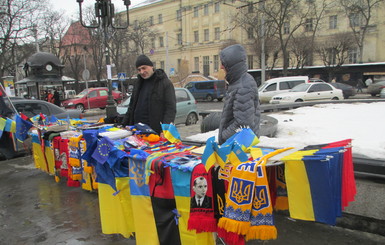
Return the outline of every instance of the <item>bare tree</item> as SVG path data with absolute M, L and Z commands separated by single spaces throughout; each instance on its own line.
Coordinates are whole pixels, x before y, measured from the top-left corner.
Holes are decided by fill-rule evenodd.
M 328 38 L 327 40 L 320 41 L 317 45 L 316 51 L 324 64 L 329 76 L 329 81 L 333 77 L 335 72 L 338 71 L 348 58 L 348 52 L 351 48 L 356 47 L 353 36 L 353 33 L 347 32 L 349 33 L 340 33 L 335 35 L 332 39 Z
M 31 31 L 40 14 L 43 12 L 46 0 L 2 0 L 0 3 L 0 78 L 6 75 L 15 75 L 15 67 L 21 63 L 27 57 L 31 55 L 33 51 L 26 48 L 19 51 L 20 47 L 27 43 L 31 42 L 33 34 Z
M 271 34 L 276 37 L 279 41 L 282 55 L 283 63 L 283 75 L 286 76 L 289 65 L 289 56 L 290 46 L 289 48 L 290 41 L 298 30 L 305 25 L 306 22 L 310 15 L 311 7 L 303 0 L 268 0 L 258 8 L 266 18 L 265 22 L 267 26 L 270 26 L 271 30 Z
M 344 10 L 346 15 L 349 19 L 350 27 L 354 35 L 354 39 L 359 49 L 359 62 L 362 62 L 363 54 L 363 48 L 365 37 L 370 26 L 370 22 L 373 16 L 373 12 L 377 6 L 378 7 L 380 3 L 384 3 L 384 0 L 339 0 L 340 3 Z
M 158 33 L 152 28 L 148 20 L 139 20 L 139 21 L 134 24 L 135 25 L 130 25 L 128 32 L 128 39 L 134 44 L 133 48 L 136 52 L 138 54 L 144 54 L 146 49 L 147 48 L 151 46 L 151 40 L 155 38 L 155 36 L 156 38 Z

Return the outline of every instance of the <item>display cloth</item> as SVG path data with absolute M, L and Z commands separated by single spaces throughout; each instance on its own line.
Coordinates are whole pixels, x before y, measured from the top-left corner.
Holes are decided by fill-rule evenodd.
M 159 141 L 143 142 L 146 138 L 130 132 L 120 139 L 116 137 L 121 133 L 111 125 L 87 126 L 82 122 L 68 130 L 42 141 L 45 132 L 32 134 L 35 166 L 51 174 L 59 175 L 59 181 L 71 179 L 82 183 L 81 187 L 88 191 L 98 191 L 102 232 L 106 234 L 121 234 L 125 237 L 135 236 L 136 244 L 180 244 L 215 244 L 214 232 L 228 244 L 242 244 L 252 239 L 264 240 L 275 239 L 278 233 L 274 221 L 274 210 L 288 210 L 291 218 L 319 222 L 334 225 L 337 218 L 342 215 L 342 209 L 354 200 L 355 188 L 350 145 L 349 140 L 313 146 L 314 149 L 299 149 L 286 154 L 286 149 L 274 149 L 258 146 L 256 137 L 246 129 L 241 130 L 226 144 L 218 145 L 214 139 L 209 139 L 202 155 L 194 154 L 194 147 L 186 145 L 181 141 L 174 141 L 176 135 L 167 133 L 165 138 L 159 137 Z M 68 170 L 75 166 L 79 167 L 82 171 L 80 180 L 74 180 L 74 174 Z M 54 163 L 47 163 L 53 160 L 48 151 L 43 150 L 42 145 L 52 148 Z M 282 153 L 278 161 L 272 159 Z M 55 171 L 50 171 L 52 164 Z

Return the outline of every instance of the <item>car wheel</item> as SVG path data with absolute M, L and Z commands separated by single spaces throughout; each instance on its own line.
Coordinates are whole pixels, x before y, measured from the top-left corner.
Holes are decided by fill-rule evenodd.
M 295 102 L 303 102 L 303 100 L 302 99 L 299 99 L 295 100 Z
M 84 109 L 84 105 L 80 104 L 77 104 L 76 107 L 76 109 L 82 112 L 84 112 L 85 107 Z
M 186 126 L 190 125 L 195 124 L 197 123 L 198 119 L 197 115 L 195 113 L 192 113 L 188 114 L 186 121 Z
M 333 97 L 332 100 L 339 100 L 339 98 L 337 97 Z
M 377 95 L 375 93 L 371 93 L 371 96 L 375 97 Z
M 212 102 L 213 100 L 213 99 L 212 95 L 207 95 L 206 98 L 207 101 Z
M 224 99 L 222 98 L 221 98 L 216 99 L 220 102 Z

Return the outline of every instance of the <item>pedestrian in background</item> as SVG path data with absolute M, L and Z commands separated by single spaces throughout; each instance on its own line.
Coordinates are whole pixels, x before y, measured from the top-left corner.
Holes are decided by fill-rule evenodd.
M 159 134 L 162 132 L 161 123 L 168 124 L 174 122 L 176 113 L 176 99 L 174 86 L 162 69 L 154 69 L 152 61 L 146 55 L 140 55 L 136 61 L 136 66 L 138 73 L 138 80 L 134 85 L 133 91 L 128 109 L 123 119 L 122 126 L 133 125 L 138 123 L 142 123 L 146 124 Z
M 357 92 L 361 92 L 362 94 L 363 90 L 362 89 L 364 86 L 362 79 L 358 79 L 356 87 L 357 87 Z
M 367 87 L 373 83 L 373 79 L 372 81 L 371 77 L 369 77 L 365 80 L 365 84 Z
M 218 140 L 219 144 L 223 143 L 234 134 L 240 127 L 248 127 L 259 137 L 259 125 L 260 119 L 259 100 L 257 83 L 251 75 L 247 72 L 248 68 L 247 63 L 247 55 L 245 50 L 240 44 L 235 44 L 224 49 L 220 52 L 221 68 L 225 71 L 228 84 L 228 90 L 225 99 L 224 105 L 220 122 Z
M 60 93 L 55 89 L 54 92 L 52 99 L 54 104 L 60 107 L 61 105 Z

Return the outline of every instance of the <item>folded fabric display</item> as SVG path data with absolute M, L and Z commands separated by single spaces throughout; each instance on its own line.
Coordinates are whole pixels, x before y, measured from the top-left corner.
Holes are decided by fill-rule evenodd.
M 134 233 L 137 244 L 153 245 L 184 244 L 198 245 L 215 244 L 215 232 L 227 245 L 240 245 L 254 239 L 263 240 L 277 239 L 277 234 L 273 214 L 273 210 L 288 210 L 292 218 L 319 222 L 334 225 L 337 217 L 341 216 L 343 208 L 353 201 L 356 193 L 351 151 L 351 140 L 346 140 L 308 147 L 300 150 L 288 148 L 276 149 L 258 146 L 258 139 L 250 129 L 241 129 L 223 145 L 218 145 L 214 137 L 209 138 L 204 149 L 185 144 L 181 141 L 175 125 L 169 124 L 162 125 L 164 137 L 152 137 L 153 131 L 146 125 L 141 124 L 130 126 L 131 130 L 115 128 L 110 125 L 96 125 L 88 127 L 79 123 L 69 130 L 58 133 L 48 133 L 42 128 L 34 129 L 32 135 L 34 161 L 37 168 L 55 175 L 57 179 L 64 177 L 75 182 L 81 183 L 83 189 L 90 191 L 98 190 L 102 234 L 120 234 L 128 238 Z M 5 129 L 7 121 L 3 120 L 0 124 L 0 129 Z M 79 168 L 79 173 L 75 173 L 74 168 Z M 11 121 L 8 125 L 10 131 L 12 126 Z M 41 120 L 49 124 L 40 116 Z
M 223 217 L 219 219 L 218 226 L 218 236 L 223 238 L 228 244 L 244 244 L 243 235 L 246 240 L 255 239 L 265 240 L 276 239 L 277 235 L 277 231 L 273 219 L 273 208 L 271 200 L 266 169 L 266 164 L 268 159 L 273 156 L 289 149 L 289 148 L 275 150 L 255 161 L 242 163 L 237 166 L 232 168 L 230 179 L 229 188 L 226 195 L 226 205 Z

